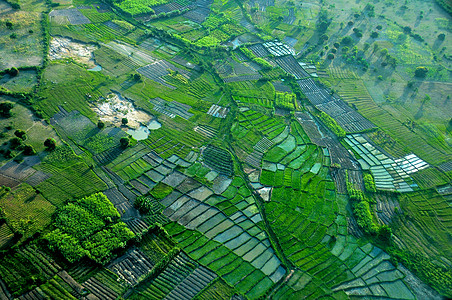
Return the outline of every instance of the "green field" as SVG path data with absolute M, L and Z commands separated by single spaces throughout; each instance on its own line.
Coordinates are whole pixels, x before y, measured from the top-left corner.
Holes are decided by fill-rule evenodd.
M 451 14 L 446 0 L 367 1 L 209 0 L 119 0 L 111 1 L 75 0 L 7 0 L 0 3 L 0 299 L 385 299 L 451 299 L 452 159 Z

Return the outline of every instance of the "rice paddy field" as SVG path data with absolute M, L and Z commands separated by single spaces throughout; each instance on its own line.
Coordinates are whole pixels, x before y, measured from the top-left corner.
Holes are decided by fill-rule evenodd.
M 0 222 L 0 299 L 330 299 L 447 299 L 452 297 L 451 246 L 452 186 L 450 103 L 450 9 L 443 1 L 373 2 L 367 1 L 305 2 L 281 0 L 176 0 L 102 1 L 83 0 L 23 1 L 0 1 Z

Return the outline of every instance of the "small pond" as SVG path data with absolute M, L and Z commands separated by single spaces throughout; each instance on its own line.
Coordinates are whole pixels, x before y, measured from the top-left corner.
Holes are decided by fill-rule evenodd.
M 147 126 L 141 125 L 140 125 L 138 129 L 130 129 L 126 132 L 129 134 L 135 139 L 138 140 L 142 140 L 147 139 L 150 133 L 150 130 L 154 130 L 158 129 L 162 126 L 161 125 L 158 121 L 154 119 L 149 122 Z
M 100 65 L 96 65 L 96 66 L 90 69 L 87 70 L 89 71 L 93 71 L 98 72 L 102 70 L 102 67 Z

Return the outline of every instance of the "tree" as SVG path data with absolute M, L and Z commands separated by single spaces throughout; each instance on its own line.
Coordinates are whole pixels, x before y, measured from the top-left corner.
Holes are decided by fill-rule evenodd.
M 10 21 L 6 21 L 6 23 L 5 24 L 8 29 L 12 30 L 13 28 L 13 23 Z
M 437 38 L 442 41 L 446 40 L 445 39 L 445 34 L 444 33 L 440 33 Z
M 377 30 L 381 30 L 382 28 L 382 26 L 381 25 L 377 25 L 376 28 Z
M 44 141 L 44 145 L 46 148 L 46 150 L 51 151 L 55 149 L 56 147 L 56 141 L 52 138 L 48 138 Z
M 391 228 L 387 225 L 385 225 L 379 228 L 377 236 L 380 241 L 386 244 L 388 244 L 391 242 L 392 232 Z
M 105 123 L 103 121 L 99 120 L 97 126 L 99 129 L 103 129 L 105 127 Z
M 140 81 L 142 79 L 141 74 L 137 73 L 133 75 L 134 80 L 136 81 Z
M 378 35 L 378 32 L 372 32 L 370 36 L 372 37 L 370 38 L 374 38 L 374 39 L 378 37 L 379 33 Z
M 1 102 L 0 105 L 0 116 L 8 118 L 9 117 L 11 117 L 11 110 L 14 106 L 13 103 L 9 102 Z
M 427 94 L 426 93 L 422 101 L 422 105 L 424 105 L 429 102 L 431 101 L 431 97 Z
M 17 137 L 15 137 L 10 140 L 10 148 L 14 150 L 15 149 L 19 148 L 22 144 L 22 140 Z
M 348 45 L 352 44 L 353 40 L 350 36 L 345 36 L 347 37 L 342 38 L 341 43 L 343 45 Z
M 15 67 L 13 67 L 8 70 L 8 74 L 13 77 L 17 77 L 15 76 L 19 75 L 19 70 Z
M 28 156 L 33 155 L 36 153 L 34 149 L 31 145 L 25 145 L 23 148 L 23 154 Z
M 20 129 L 19 129 L 15 131 L 14 134 L 15 135 L 19 138 L 23 140 L 26 140 L 27 136 L 26 138 L 26 132 Z
M 126 118 L 122 118 L 122 122 L 121 120 L 122 124 L 123 126 L 124 124 L 124 126 L 128 124 L 128 119 Z
M 120 144 L 122 148 L 126 148 L 128 147 L 130 142 L 129 138 L 125 137 L 124 137 L 120 139 Z
M 332 60 L 333 58 L 334 60 L 335 56 L 333 53 L 329 53 L 327 57 L 328 57 L 328 59 Z
M 420 78 L 425 78 L 428 72 L 428 69 L 426 67 L 420 66 L 421 67 L 417 67 L 414 74 L 416 78 L 417 77 Z
M 404 33 L 409 34 L 411 34 L 412 31 L 411 27 L 407 26 L 406 25 L 403 29 Z

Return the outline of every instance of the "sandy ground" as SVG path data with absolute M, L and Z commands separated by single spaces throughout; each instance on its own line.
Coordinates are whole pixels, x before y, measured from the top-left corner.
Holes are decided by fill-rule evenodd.
M 107 123 L 112 123 L 116 126 L 121 126 L 122 118 L 128 118 L 128 126 L 134 128 L 138 128 L 140 124 L 148 124 L 149 121 L 155 117 L 141 110 L 139 110 L 129 101 L 125 99 L 121 96 L 115 93 L 109 93 L 106 98 L 101 100 L 93 106 L 93 110 L 99 115 L 99 119 Z
M 93 45 L 75 42 L 68 38 L 60 37 L 52 37 L 50 44 L 49 57 L 50 60 L 62 59 L 67 58 L 71 58 L 78 62 L 86 65 L 91 68 L 96 66 L 96 65 L 93 59 L 93 51 L 97 49 L 97 47 Z

